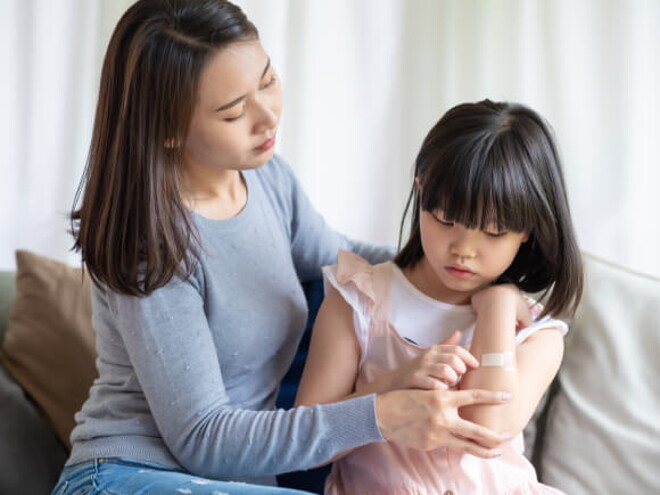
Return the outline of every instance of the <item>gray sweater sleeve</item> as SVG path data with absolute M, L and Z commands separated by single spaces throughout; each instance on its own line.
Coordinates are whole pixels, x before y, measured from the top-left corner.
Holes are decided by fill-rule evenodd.
M 373 395 L 335 404 L 271 411 L 256 411 L 238 408 L 226 393 L 223 372 L 205 316 L 201 299 L 193 278 L 189 281 L 173 283 L 142 299 L 111 294 L 109 308 L 119 323 L 119 330 L 156 427 L 174 458 L 188 471 L 206 477 L 260 476 L 307 468 L 320 464 L 343 450 L 383 439 L 376 425 Z

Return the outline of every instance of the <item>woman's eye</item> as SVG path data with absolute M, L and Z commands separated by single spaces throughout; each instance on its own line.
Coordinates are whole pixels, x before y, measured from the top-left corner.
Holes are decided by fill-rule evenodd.
M 270 79 L 264 84 L 262 85 L 261 89 L 265 89 L 271 86 L 276 82 L 276 78 L 275 75 L 272 75 Z
M 233 122 L 239 119 L 244 116 L 245 112 L 243 111 L 241 114 L 234 117 L 228 117 L 224 119 L 227 122 Z

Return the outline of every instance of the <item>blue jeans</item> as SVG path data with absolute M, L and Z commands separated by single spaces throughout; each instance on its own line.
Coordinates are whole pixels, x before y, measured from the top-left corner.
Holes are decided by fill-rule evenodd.
M 217 481 L 203 478 L 155 464 L 142 463 L 115 458 L 108 458 L 89 461 L 65 467 L 51 495 L 145 495 L 149 494 L 160 495 L 277 495 L 310 495 L 306 492 L 290 489 L 246 484 L 238 482 Z

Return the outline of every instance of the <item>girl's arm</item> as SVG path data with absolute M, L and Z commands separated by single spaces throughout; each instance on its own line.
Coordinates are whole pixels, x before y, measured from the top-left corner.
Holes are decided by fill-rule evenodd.
M 506 437 L 459 418 L 458 408 L 468 404 L 481 403 L 500 403 L 507 400 L 502 394 L 480 390 L 465 391 L 445 390 L 447 385 L 439 385 L 445 376 L 455 375 L 456 371 L 453 366 L 466 367 L 461 350 L 453 354 L 432 349 L 416 360 L 417 366 L 408 365 L 356 391 L 355 384 L 360 358 L 360 351 L 353 325 L 353 309 L 333 287 L 328 293 L 317 315 L 307 360 L 296 400 L 296 406 L 330 403 L 370 393 L 378 393 L 376 400 L 376 412 L 378 425 L 384 438 L 396 443 L 423 450 L 429 450 L 442 446 L 447 446 L 486 458 L 493 457 L 499 453 L 493 448 L 501 443 Z
M 352 310 L 336 289 L 330 288 L 321 305 L 315 320 L 306 362 L 295 400 L 295 406 L 308 406 L 339 401 L 353 394 L 360 356 L 360 351 L 357 339 L 354 334 Z
M 541 397 L 559 368 L 563 353 L 563 341 L 561 333 L 552 329 L 538 331 L 517 347 L 515 342 L 517 316 L 520 312 L 520 305 L 524 303 L 517 288 L 509 285 L 498 285 L 485 289 L 473 297 L 473 305 L 477 313 L 477 323 L 470 351 L 482 363 L 478 369 L 469 370 L 458 385 L 462 389 L 473 389 L 502 390 L 511 393 L 513 399 L 504 405 L 475 405 L 461 409 L 461 417 L 499 432 L 508 432 L 514 435 L 522 431 L 531 417 Z

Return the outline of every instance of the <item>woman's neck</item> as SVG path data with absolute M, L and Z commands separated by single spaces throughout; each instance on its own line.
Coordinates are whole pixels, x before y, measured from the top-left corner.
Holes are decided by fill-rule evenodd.
M 234 170 L 214 170 L 212 174 L 207 171 L 192 170 L 188 167 L 184 176 L 182 196 L 184 203 L 188 209 L 206 218 L 214 220 L 225 220 L 237 216 L 244 208 L 247 202 L 247 185 L 240 171 Z

